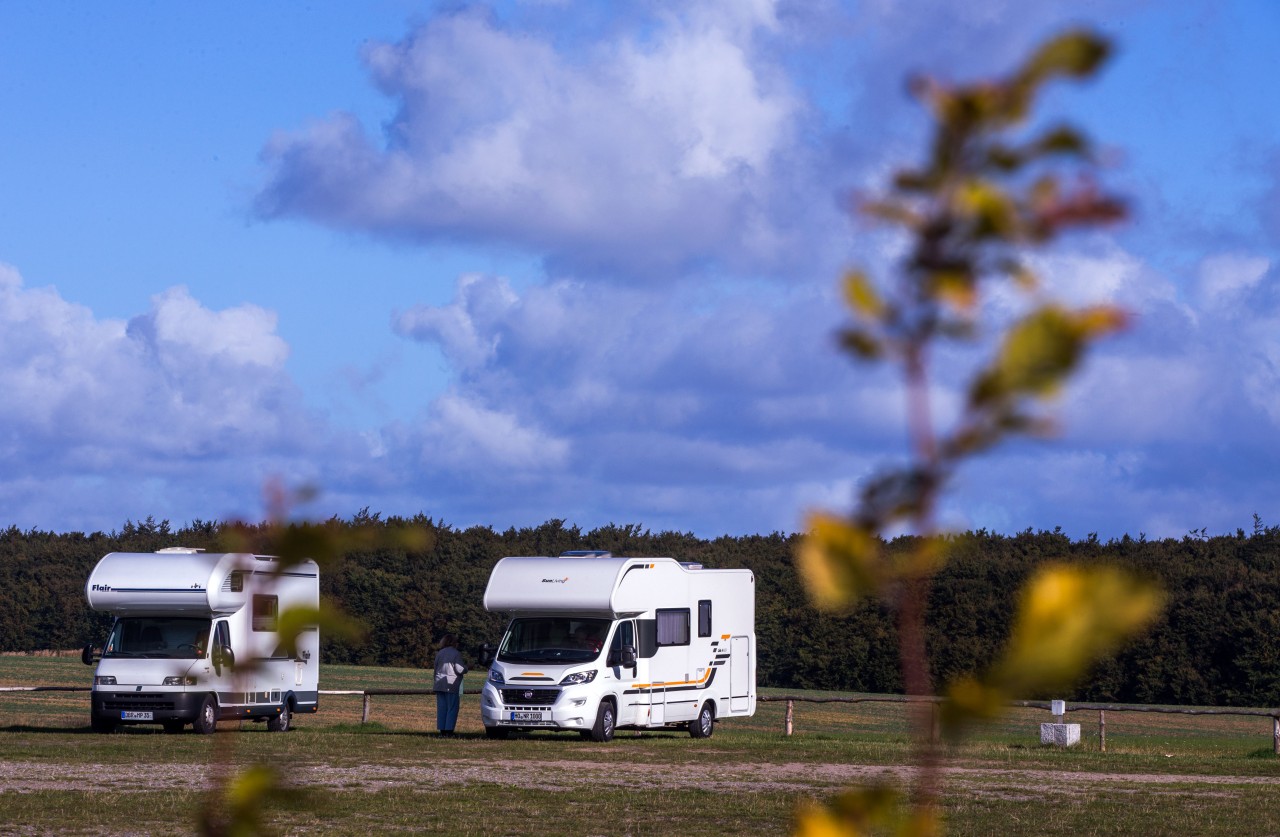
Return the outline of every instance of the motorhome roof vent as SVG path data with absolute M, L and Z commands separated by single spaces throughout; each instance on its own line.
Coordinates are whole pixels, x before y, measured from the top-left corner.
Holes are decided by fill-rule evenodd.
M 581 558 L 605 558 L 612 557 L 611 552 L 604 550 L 573 550 L 560 553 L 560 557 Z
M 167 547 L 156 550 L 156 554 L 193 554 L 206 552 L 203 548 L 173 547 Z
M 703 564 L 696 562 L 680 562 L 681 566 L 687 569 L 692 570 L 699 570 L 703 569 Z

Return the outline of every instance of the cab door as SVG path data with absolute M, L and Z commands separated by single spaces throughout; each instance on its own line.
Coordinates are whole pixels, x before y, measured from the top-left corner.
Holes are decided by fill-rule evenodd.
M 219 619 L 215 623 L 211 642 L 206 657 L 205 671 L 210 685 L 209 690 L 216 694 L 220 711 L 228 705 L 238 704 L 240 700 L 234 686 L 233 663 L 223 658 L 222 648 L 231 649 L 229 623 L 224 619 Z
M 606 675 L 615 679 L 614 689 L 619 701 L 617 708 L 617 726 L 630 726 L 647 719 L 648 707 L 648 697 L 640 695 L 635 688 L 640 676 L 640 668 L 643 663 L 639 658 L 634 620 L 621 620 L 616 626 L 606 659 Z M 634 665 L 623 666 L 623 648 L 629 648 L 636 658 Z M 639 704 L 643 698 L 644 705 Z

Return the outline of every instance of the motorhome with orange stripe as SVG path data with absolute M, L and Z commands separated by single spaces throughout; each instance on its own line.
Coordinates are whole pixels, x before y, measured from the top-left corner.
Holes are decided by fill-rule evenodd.
M 491 665 L 481 699 L 482 719 L 489 737 L 504 738 L 514 730 L 571 730 L 595 741 L 609 741 L 617 728 L 653 729 L 684 728 L 695 738 L 709 737 L 719 719 L 752 716 L 756 704 L 755 585 L 752 571 L 744 569 L 708 569 L 668 557 L 619 557 L 607 552 L 581 551 L 555 556 L 514 556 L 501 559 L 491 573 L 484 599 L 486 610 L 509 613 L 511 620 Z

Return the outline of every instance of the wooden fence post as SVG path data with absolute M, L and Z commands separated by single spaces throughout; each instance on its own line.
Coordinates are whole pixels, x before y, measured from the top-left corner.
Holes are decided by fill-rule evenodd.
M 784 725 L 784 731 L 786 736 L 791 736 L 793 731 L 793 717 L 794 701 L 789 699 L 787 702 Z
M 1106 752 L 1106 727 L 1105 710 L 1099 710 L 1099 732 L 1100 748 L 1101 752 Z
M 1280 756 L 1280 715 L 1275 715 L 1273 718 L 1273 753 Z
M 370 713 L 370 695 L 365 692 L 363 699 L 362 724 L 368 722 Z

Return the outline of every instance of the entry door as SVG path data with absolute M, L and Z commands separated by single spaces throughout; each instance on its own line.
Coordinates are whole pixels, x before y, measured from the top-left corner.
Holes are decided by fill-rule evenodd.
M 750 711 L 751 677 L 750 637 L 732 637 L 730 647 L 730 711 Z

